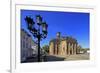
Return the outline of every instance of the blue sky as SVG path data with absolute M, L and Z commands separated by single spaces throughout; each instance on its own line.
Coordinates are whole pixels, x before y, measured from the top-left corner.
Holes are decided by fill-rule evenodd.
M 82 13 L 76 12 L 63 12 L 49 11 L 45 11 L 29 10 L 21 10 L 21 28 L 23 28 L 27 31 L 28 31 L 26 22 L 25 22 L 24 18 L 27 16 L 29 16 L 33 18 L 35 22 L 36 18 L 35 18 L 37 14 L 41 15 L 43 17 L 43 21 L 46 21 L 48 25 L 48 33 L 47 38 L 42 40 L 41 42 L 41 46 L 48 44 L 49 44 L 49 42 L 51 39 L 56 37 L 56 33 L 59 32 L 61 32 L 61 35 L 64 36 L 71 36 L 77 39 L 78 43 L 84 48 L 89 48 L 89 17 L 90 17 L 89 13 L 84 13 L 80 12 Z M 33 38 L 34 40 L 34 37 Z

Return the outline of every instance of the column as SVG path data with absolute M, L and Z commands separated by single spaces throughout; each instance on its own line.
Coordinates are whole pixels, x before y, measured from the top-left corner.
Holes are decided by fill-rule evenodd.
M 49 54 L 52 55 L 54 54 L 54 48 L 55 50 L 54 45 L 53 43 L 50 43 L 49 50 Z
M 76 44 L 74 44 L 74 54 L 76 54 Z
M 73 51 L 73 42 L 71 46 L 72 54 L 72 56 L 74 52 Z
M 57 45 L 56 43 L 55 50 L 55 55 L 57 55 Z
M 68 43 L 68 55 L 70 55 L 70 43 Z
M 75 49 L 74 51 L 75 46 L 74 48 L 75 44 L 74 42 L 73 45 L 73 54 L 75 54 Z
M 66 56 L 68 53 L 68 46 L 67 48 L 68 44 L 66 42 Z
M 67 56 L 69 53 L 68 54 L 69 51 L 69 43 L 67 43 Z
M 67 53 L 66 49 L 67 51 L 67 45 L 65 41 L 64 48 L 64 55 L 68 54 Z
M 59 55 L 61 55 L 62 49 L 60 44 L 59 47 Z
M 78 52 L 78 47 L 76 43 L 76 55 Z

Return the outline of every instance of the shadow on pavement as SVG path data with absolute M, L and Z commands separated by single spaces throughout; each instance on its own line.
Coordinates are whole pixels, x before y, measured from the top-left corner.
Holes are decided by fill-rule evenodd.
M 64 61 L 65 58 L 53 56 L 51 55 L 47 56 L 46 58 L 48 62 L 51 61 Z
M 64 61 L 65 58 L 53 56 L 52 55 L 48 55 L 46 56 L 45 56 L 41 62 L 45 62 L 56 61 Z M 29 63 L 34 62 L 38 62 L 37 56 L 36 58 L 30 57 L 32 58 L 29 58 L 25 61 L 20 62 L 23 63 Z
M 29 58 L 28 58 L 24 61 L 20 62 L 23 63 L 29 63 L 34 62 L 38 62 L 38 59 L 36 58 L 31 57 Z

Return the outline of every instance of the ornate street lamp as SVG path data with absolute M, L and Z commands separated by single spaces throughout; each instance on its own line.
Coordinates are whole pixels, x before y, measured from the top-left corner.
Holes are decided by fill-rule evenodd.
M 30 32 L 31 32 L 34 37 L 38 39 L 38 62 L 40 62 L 41 61 L 40 56 L 40 40 L 46 38 L 47 36 L 47 30 L 48 24 L 47 26 L 46 22 L 42 22 L 42 17 L 40 15 L 36 15 L 36 25 L 35 23 L 31 17 L 27 16 L 26 16 L 25 20 L 28 25 L 28 28 Z M 35 26 L 35 25 L 39 26 L 37 29 Z M 43 30 L 42 31 L 42 32 L 39 31 Z M 42 28 L 42 29 L 41 30 L 41 28 Z

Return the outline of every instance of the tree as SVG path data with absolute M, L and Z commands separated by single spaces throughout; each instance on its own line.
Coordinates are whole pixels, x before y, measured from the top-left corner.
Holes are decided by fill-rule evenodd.
M 49 53 L 49 46 L 48 45 L 44 45 L 42 48 L 45 52 Z

